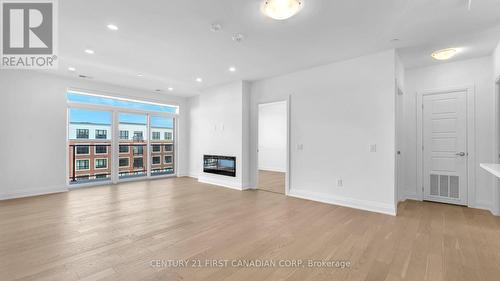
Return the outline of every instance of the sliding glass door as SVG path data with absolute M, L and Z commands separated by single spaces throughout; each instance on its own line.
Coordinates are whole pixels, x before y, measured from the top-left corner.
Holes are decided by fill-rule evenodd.
M 119 178 L 140 177 L 147 176 L 148 166 L 147 167 L 148 159 L 148 149 L 147 144 L 148 126 L 148 116 L 141 114 L 119 113 L 119 133 L 120 137 L 119 142 Z
M 169 105 L 156 104 L 73 92 L 68 92 L 68 166 L 69 184 L 74 185 L 106 181 L 115 182 L 144 178 L 175 175 L 176 171 L 175 155 L 176 147 L 176 117 L 178 113 L 178 107 Z
M 69 109 L 68 141 L 69 163 L 69 176 L 70 184 L 87 183 L 95 181 L 103 181 L 110 180 L 111 176 L 111 169 L 112 151 L 111 147 L 112 133 L 112 112 L 81 109 Z
M 150 121 L 151 132 L 150 137 L 151 165 L 151 175 L 153 176 L 174 174 L 175 170 L 174 169 L 174 118 L 170 117 L 155 116 L 151 116 Z

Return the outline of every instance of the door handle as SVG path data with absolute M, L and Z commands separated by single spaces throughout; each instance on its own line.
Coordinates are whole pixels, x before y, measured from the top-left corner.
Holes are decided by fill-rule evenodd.
M 455 156 L 465 156 L 466 155 L 465 152 L 460 152 L 455 154 L 457 155 Z

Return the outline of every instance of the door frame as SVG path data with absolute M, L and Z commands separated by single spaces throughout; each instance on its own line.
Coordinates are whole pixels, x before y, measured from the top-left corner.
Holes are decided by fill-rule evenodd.
M 467 129 L 466 134 L 467 152 L 468 154 L 466 166 L 467 172 L 467 207 L 474 207 L 476 202 L 475 193 L 476 162 L 475 141 L 475 85 L 467 85 L 469 86 L 464 86 L 444 88 L 422 91 L 416 93 L 417 116 L 416 120 L 417 124 L 416 129 L 417 127 L 417 143 L 416 147 L 417 163 L 417 196 L 420 201 L 424 201 L 423 186 L 423 152 L 422 148 L 423 142 L 423 96 L 432 95 L 454 92 L 466 92 L 466 117 Z
M 495 123 L 494 121 L 495 129 L 495 149 L 494 159 L 493 163 L 500 163 L 500 74 L 495 80 Z M 494 180 L 493 193 L 493 204 L 492 209 L 494 215 L 500 215 L 500 180 L 496 176 Z
M 262 105 L 267 104 L 280 103 L 284 102 L 286 106 L 286 157 L 285 164 L 286 162 L 285 175 L 285 196 L 288 196 L 290 191 L 290 185 L 291 187 L 290 180 L 291 176 L 290 175 L 290 94 L 284 99 L 279 99 L 270 101 L 262 102 L 257 103 L 257 117 L 256 128 L 257 126 L 256 135 L 257 135 L 256 142 L 257 146 L 256 157 L 256 163 L 255 161 L 256 169 L 256 187 L 254 188 L 258 189 L 259 183 L 259 154 L 258 150 L 259 146 L 259 120 L 260 116 L 259 111 L 259 106 Z

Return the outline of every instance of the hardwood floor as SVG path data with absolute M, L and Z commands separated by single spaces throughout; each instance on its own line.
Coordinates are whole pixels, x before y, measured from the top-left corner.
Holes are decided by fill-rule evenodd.
M 285 176 L 286 174 L 282 172 L 276 172 L 263 170 L 259 170 L 259 177 L 258 188 L 261 190 L 273 192 L 283 194 L 285 194 Z
M 449 205 L 408 201 L 399 205 L 399 215 L 395 217 L 309 201 L 261 191 L 237 191 L 199 183 L 189 178 L 177 178 L 124 184 L 76 190 L 65 193 L 4 201 L 0 201 L 0 280 L 285 280 L 465 280 L 500 280 L 500 219 L 485 211 Z M 279 261 L 292 260 L 345 260 L 352 264 L 344 269 L 328 267 L 279 267 Z M 249 268 L 231 266 L 231 261 L 275 260 L 277 267 Z M 170 260 L 200 260 L 202 268 L 158 266 L 159 260 Z M 231 260 L 228 267 L 205 266 L 205 260 Z

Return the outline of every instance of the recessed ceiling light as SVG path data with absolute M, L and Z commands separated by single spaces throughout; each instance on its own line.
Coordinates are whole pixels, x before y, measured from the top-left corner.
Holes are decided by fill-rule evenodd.
M 231 72 L 235 72 L 236 70 L 236 68 L 234 67 L 229 67 L 229 71 Z
M 115 31 L 119 29 L 116 25 L 112 24 L 108 24 L 107 27 L 109 29 Z
M 90 49 L 85 49 L 85 53 L 90 54 L 94 54 L 95 53 L 94 50 Z
M 264 0 L 261 6 L 261 11 L 266 15 L 276 20 L 284 20 L 290 18 L 296 14 L 302 9 L 303 5 L 303 0 Z
M 433 58 L 437 60 L 447 60 L 451 58 L 457 54 L 458 50 L 454 48 L 448 48 L 446 49 L 438 50 L 432 53 L 431 56 Z
M 74 72 L 75 70 L 76 72 L 76 68 L 72 67 L 68 67 L 68 71 Z
M 142 77 L 145 76 L 141 73 L 137 74 L 138 77 Z
M 196 77 L 196 82 L 201 82 L 204 80 L 202 78 L 198 77 L 197 79 Z
M 173 91 L 174 90 L 173 87 L 169 87 L 168 90 L 169 91 Z

